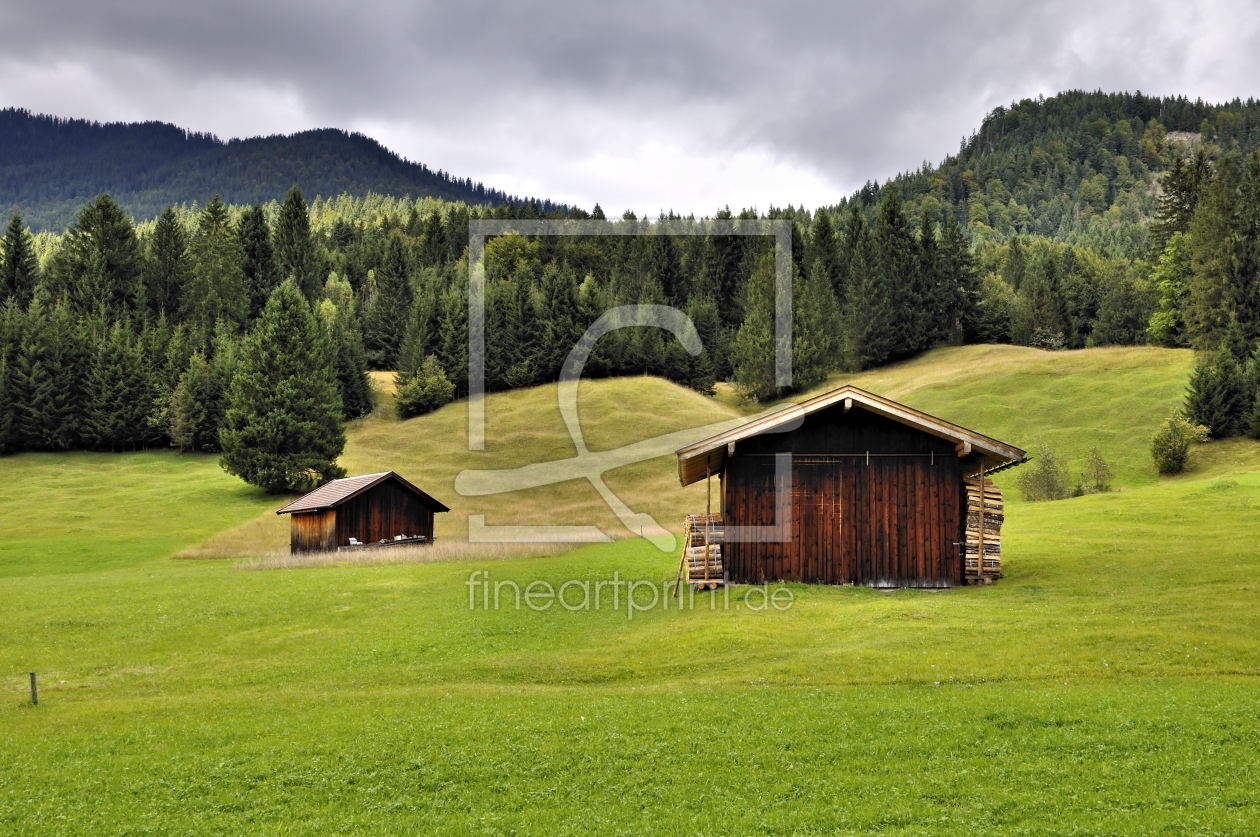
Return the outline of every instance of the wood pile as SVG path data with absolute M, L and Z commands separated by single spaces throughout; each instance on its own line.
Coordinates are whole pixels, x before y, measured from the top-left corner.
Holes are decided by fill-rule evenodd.
M 684 527 L 682 553 L 678 576 L 674 589 L 676 594 L 680 580 L 684 580 L 700 589 L 713 589 L 724 582 L 723 554 L 724 526 L 721 514 L 688 515 Z
M 1001 576 L 1001 554 L 1000 531 L 1004 518 L 1004 507 L 1000 489 L 992 481 L 969 477 L 965 482 L 967 502 L 967 515 L 963 553 L 965 578 L 968 583 L 988 583 Z

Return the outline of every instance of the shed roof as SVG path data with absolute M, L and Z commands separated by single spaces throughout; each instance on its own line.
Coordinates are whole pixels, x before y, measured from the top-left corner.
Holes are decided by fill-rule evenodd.
M 954 442 L 960 457 L 978 457 L 977 468 L 982 463 L 989 470 L 1024 461 L 1026 452 L 1013 446 L 850 385 L 845 386 L 754 420 L 728 431 L 676 450 L 681 485 L 686 486 L 705 478 L 710 473 L 719 473 L 729 446 L 742 440 L 781 428 L 816 412 L 841 404 L 847 410 L 857 407 L 929 434 Z
M 281 514 L 320 511 L 336 507 L 372 488 L 388 480 L 393 479 L 428 502 L 437 512 L 448 512 L 449 508 L 392 471 L 383 472 L 333 480 L 280 508 L 276 513 Z

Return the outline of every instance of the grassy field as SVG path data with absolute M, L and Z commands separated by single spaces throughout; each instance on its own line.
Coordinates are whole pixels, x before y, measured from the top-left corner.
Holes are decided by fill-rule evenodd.
M 1196 449 L 1189 474 L 1157 480 L 1144 453 L 1153 426 L 1180 397 L 1190 361 L 1185 353 L 1146 349 L 1048 354 L 1003 346 L 943 350 L 854 382 L 1024 447 L 1046 438 L 1076 467 L 1096 443 L 1116 468 L 1118 491 L 1052 503 L 1012 503 L 1004 533 L 1005 579 L 991 587 L 895 592 L 791 585 L 791 607 L 763 609 L 755 587 L 661 605 L 643 583 L 633 615 L 626 607 L 546 608 L 484 607 L 469 575 L 526 584 L 668 579 L 676 559 L 635 538 L 537 558 L 246 572 L 233 560 L 170 560 L 169 555 L 219 533 L 221 543 L 284 529 L 250 520 L 279 505 L 217 471 L 212 460 L 170 454 L 21 456 L 0 460 L 0 602 L 0 732 L 0 833 L 503 834 L 774 833 L 1255 834 L 1260 807 L 1260 444 L 1238 440 Z M 537 389 L 490 400 L 487 453 L 464 451 L 462 405 L 402 424 L 378 415 L 353 429 L 345 461 L 353 472 L 394 466 L 465 514 L 547 516 L 548 522 L 613 522 L 588 484 L 574 483 L 517 497 L 461 498 L 450 487 L 461 468 L 504 467 L 574 454 L 550 392 Z M 748 408 L 709 401 L 648 378 L 583 384 L 582 417 L 591 449 L 614 447 L 654 433 L 729 417 Z M 698 501 L 678 488 L 672 460 L 656 459 L 609 475 L 627 501 L 669 522 Z M 29 707 L 25 672 L 41 672 L 41 706 Z

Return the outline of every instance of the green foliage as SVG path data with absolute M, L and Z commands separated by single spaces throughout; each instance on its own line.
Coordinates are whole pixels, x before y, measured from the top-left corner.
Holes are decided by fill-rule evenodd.
M 735 384 L 746 396 L 765 401 L 777 397 L 780 391 L 776 377 L 775 327 L 775 271 L 773 255 L 768 254 L 759 261 L 748 282 L 744 317 L 736 335 L 732 350 L 732 360 Z
M 1020 471 L 1017 480 L 1023 499 L 1030 501 L 1047 501 L 1066 499 L 1070 493 L 1068 472 L 1065 464 L 1060 462 L 1051 448 L 1043 442 L 1031 465 L 1024 466 Z
M 1239 434 L 1245 430 L 1245 418 L 1254 403 L 1256 389 L 1253 372 L 1247 365 L 1249 351 L 1237 321 L 1232 319 L 1217 351 L 1200 353 L 1189 382 L 1185 402 L 1186 417 L 1196 424 L 1207 426 L 1213 438 L 1223 438 Z
M 1152 458 L 1158 473 L 1168 475 L 1181 473 L 1185 468 L 1189 452 L 1193 444 L 1206 442 L 1210 437 L 1209 429 L 1174 412 L 1156 431 L 1151 440 L 1150 448 Z
M 146 308 L 146 294 L 143 279 L 143 257 L 133 223 L 108 194 L 102 194 L 81 210 L 73 225 L 66 232 L 52 261 L 48 285 L 48 295 L 51 299 L 68 301 L 75 313 L 83 315 L 101 315 L 111 320 L 135 317 Z
M 320 314 L 327 344 L 335 356 L 334 365 L 341 401 L 343 419 L 350 420 L 361 418 L 371 413 L 374 407 L 371 383 L 368 376 L 366 356 L 351 299 L 347 293 L 339 306 L 327 298 L 321 304 Z M 331 277 L 326 287 L 326 293 L 340 291 L 339 285 Z
M 1114 474 L 1097 445 L 1091 447 L 1082 476 L 1082 483 L 1085 491 L 1091 493 L 1102 493 L 1110 490 Z
M 25 227 L 19 214 L 14 212 L 5 230 L 4 237 L 0 241 L 0 303 L 12 297 L 19 307 L 25 308 L 29 304 L 40 277 L 39 265 L 35 253 L 33 239 L 29 230 Z
M 242 271 L 249 301 L 249 320 L 257 319 L 280 278 L 270 230 L 266 215 L 261 205 L 256 203 L 243 212 L 238 228 L 242 258 Z
M 106 336 L 97 342 L 95 355 L 90 362 L 86 391 L 87 408 L 82 429 L 83 440 L 92 447 L 114 450 L 136 449 L 148 441 L 148 417 L 152 409 L 154 392 L 152 371 L 140 340 L 121 324 L 115 323 Z
M 376 369 L 394 369 L 398 362 L 398 356 L 405 335 L 413 300 L 405 241 L 401 234 L 395 233 L 389 237 L 382 262 L 375 272 L 375 288 L 369 300 L 364 328 L 364 340 L 369 366 Z
M 181 302 L 192 271 L 187 235 L 181 222 L 172 207 L 168 206 L 156 221 L 147 243 L 144 266 L 144 274 L 149 311 L 152 316 L 174 319 L 179 315 Z
M 1188 296 L 1188 284 L 1192 271 L 1190 240 L 1185 232 L 1174 232 L 1168 240 L 1151 275 L 1151 281 L 1159 294 L 1158 309 L 1152 314 L 1148 330 L 1150 339 L 1157 344 L 1169 347 L 1183 347 L 1188 345 L 1184 311 Z
M 431 412 L 450 402 L 454 394 L 454 386 L 449 380 L 436 358 L 430 355 L 424 358 L 418 369 L 396 376 L 397 385 L 395 397 L 395 403 L 398 416 L 403 419 Z
M 309 212 L 301 189 L 296 184 L 290 188 L 280 209 L 274 235 L 276 264 L 280 278 L 292 278 L 309 302 L 314 301 L 323 282 L 311 232 Z
M 13 426 L 14 446 L 23 449 L 63 450 L 80 444 L 87 396 L 84 387 L 90 360 L 79 325 L 65 304 L 58 304 L 49 309 L 37 299 L 28 310 L 23 320 L 19 347 L 11 362 L 12 384 L 16 409 Z
M 335 463 L 345 444 L 341 403 L 336 378 L 329 362 L 330 351 L 311 309 L 294 283 L 286 281 L 276 289 L 251 333 L 244 342 L 229 393 L 229 405 L 220 435 L 223 468 L 270 493 L 307 490 L 346 473 Z
M 181 309 L 184 319 L 204 333 L 211 333 L 219 322 L 239 325 L 245 322 L 250 307 L 242 266 L 243 256 L 240 240 L 228 217 L 227 209 L 216 194 L 201 213 L 196 234 L 191 244 L 192 274 L 184 289 Z

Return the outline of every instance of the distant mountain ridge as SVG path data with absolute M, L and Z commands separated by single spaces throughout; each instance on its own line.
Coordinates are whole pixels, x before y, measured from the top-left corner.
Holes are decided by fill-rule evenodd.
M 157 216 L 167 204 L 204 203 L 216 192 L 228 203 L 245 204 L 279 199 L 296 182 L 309 198 L 347 193 L 361 197 L 369 192 L 397 196 L 432 197 L 475 204 L 500 204 L 519 199 L 491 187 L 404 159 L 368 136 L 336 129 L 317 129 L 292 134 L 223 141 L 210 134 L 190 132 L 166 122 L 106 123 L 33 114 L 28 109 L 0 109 L 0 208 L 6 216 L 16 208 L 32 228 L 59 231 L 70 223 L 79 207 L 103 191 L 111 193 L 138 221 Z M 543 208 L 555 208 L 551 201 L 538 201 Z

